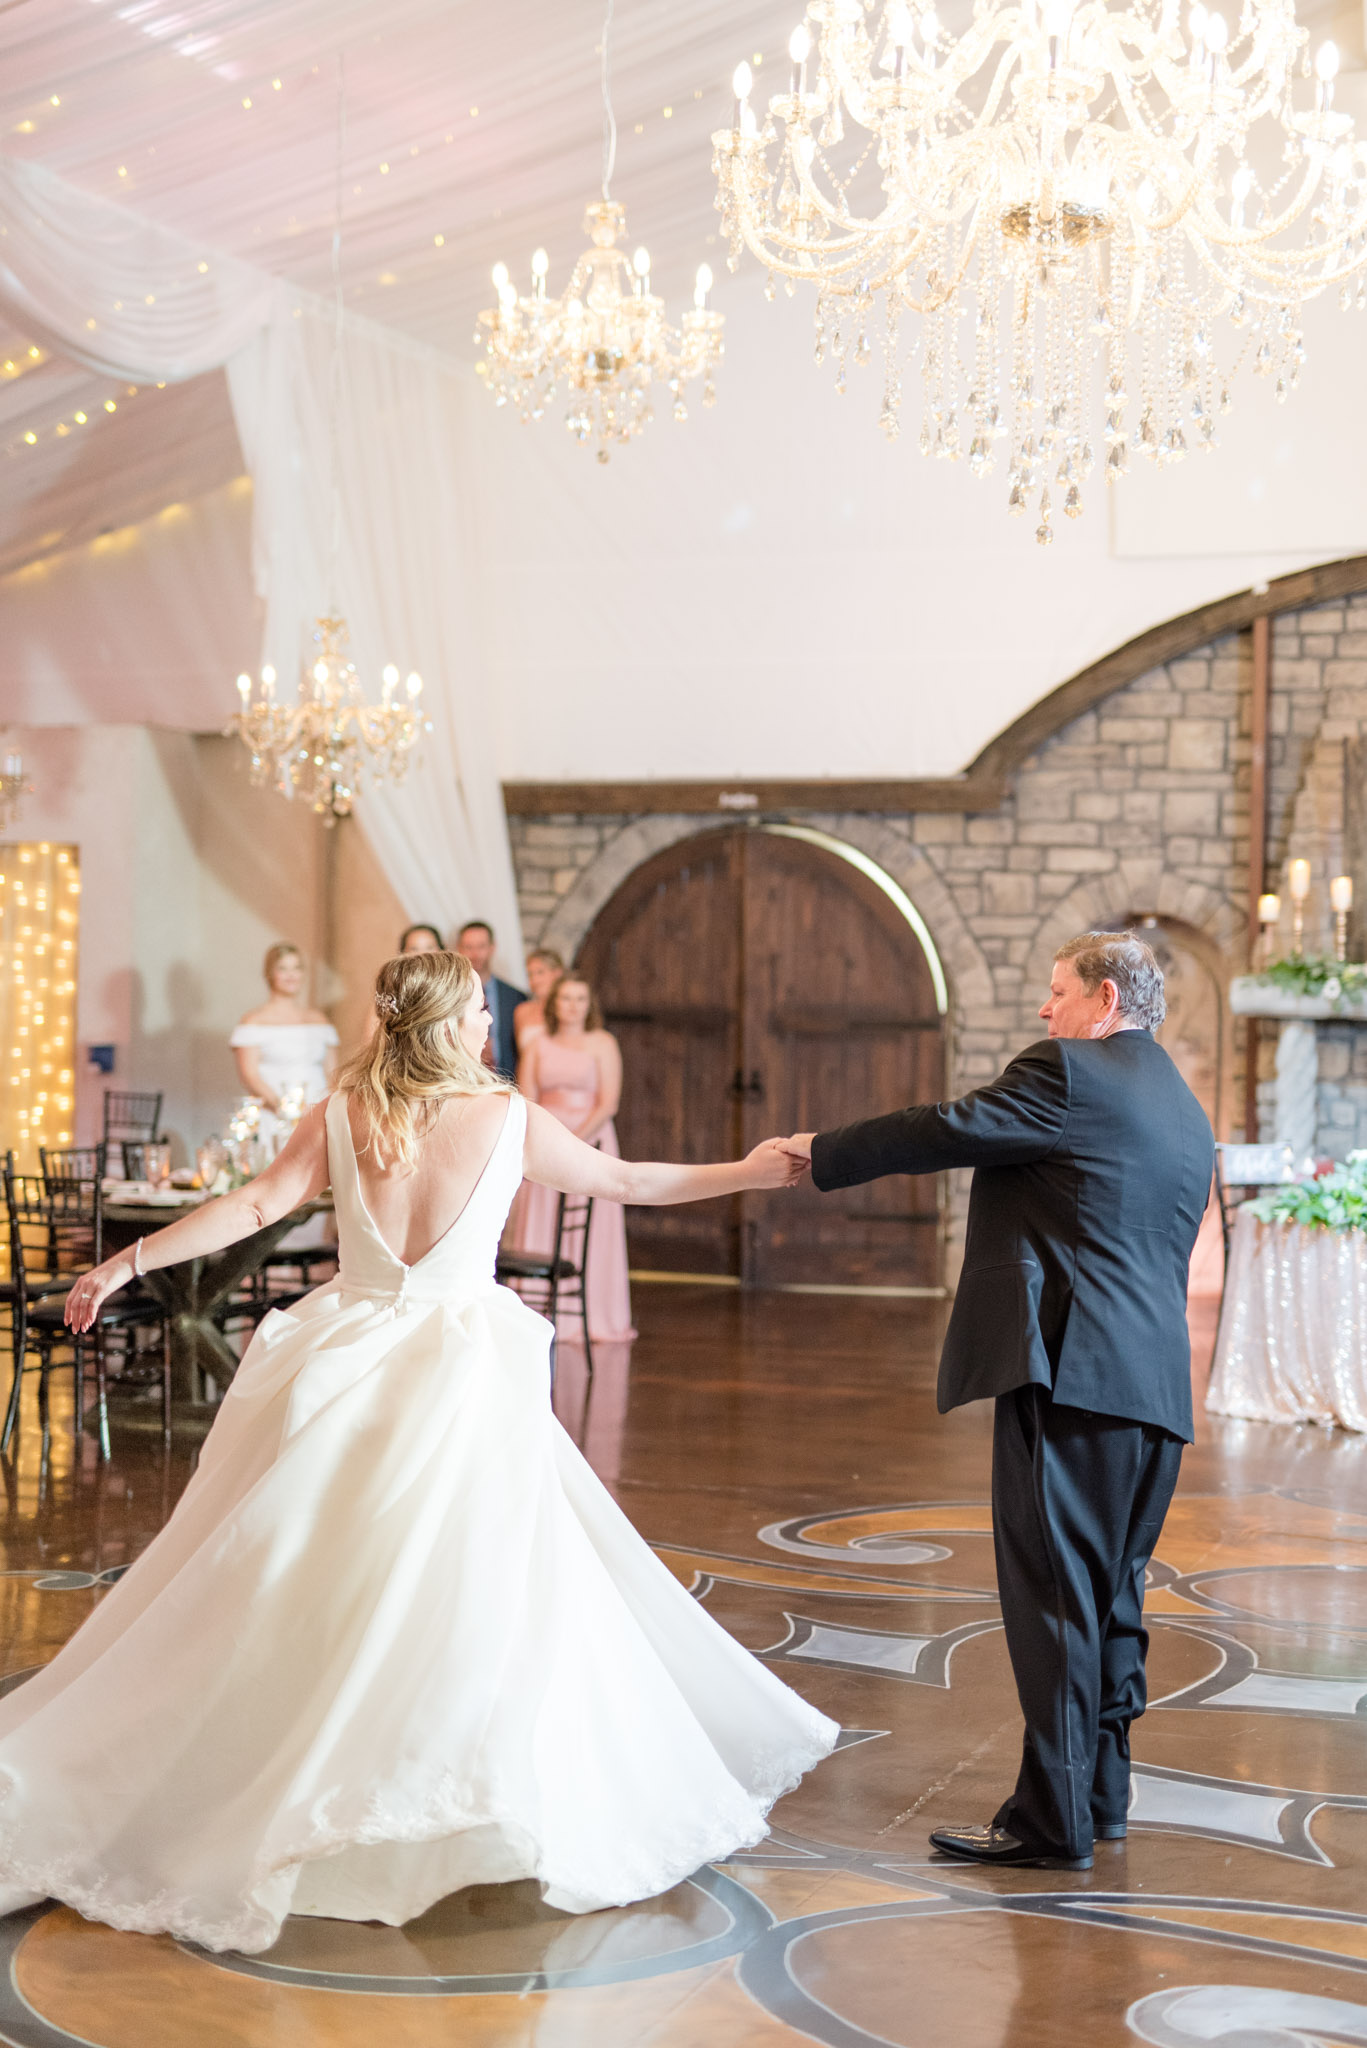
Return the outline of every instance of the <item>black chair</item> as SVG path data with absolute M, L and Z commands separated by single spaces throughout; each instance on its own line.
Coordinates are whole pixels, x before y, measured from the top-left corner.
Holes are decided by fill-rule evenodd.
M 155 1140 L 123 1140 L 118 1142 L 118 1149 L 121 1155 L 123 1176 L 127 1181 L 152 1181 L 156 1176 L 149 1172 L 148 1151 L 159 1142 Z
M 124 1140 L 135 1142 L 154 1142 L 158 1137 L 163 1096 L 161 1092 L 153 1093 L 105 1090 L 103 1135 L 106 1146 Z
M 525 1300 L 529 1289 L 535 1298 L 528 1302 L 556 1325 L 558 1309 L 562 1306 L 577 1311 L 581 1322 L 587 1374 L 592 1378 L 593 1362 L 587 1314 L 586 1273 L 588 1243 L 593 1197 L 560 1195 L 553 1246 L 548 1253 L 513 1251 L 500 1248 L 496 1260 L 495 1276 L 499 1282 L 513 1284 Z
M 92 1202 L 90 1190 L 101 1186 L 106 1170 L 107 1148 L 103 1142 L 96 1145 L 61 1149 L 39 1147 L 41 1182 L 50 1199 L 48 1268 L 73 1276 L 100 1262 L 103 1255 L 96 1224 L 103 1221 L 98 1203 Z
M 9 1304 L 11 1309 L 13 1376 L 0 1453 L 8 1448 L 18 1419 L 23 1376 L 29 1355 L 36 1353 L 44 1456 L 50 1444 L 50 1379 L 58 1346 L 68 1349 L 74 1376 L 75 1434 L 83 1435 L 86 1356 L 94 1354 L 99 1451 L 105 1461 L 111 1454 L 108 1419 L 111 1337 L 116 1343 L 114 1379 L 121 1384 L 142 1385 L 161 1379 L 162 1437 L 169 1445 L 171 1434 L 170 1321 L 160 1303 L 135 1284 L 107 1300 L 91 1330 L 78 1338 L 64 1327 L 65 1298 L 77 1273 L 103 1257 L 103 1227 L 100 1177 L 81 1182 L 73 1176 L 20 1176 L 5 1162 L 3 1176 L 10 1253 Z M 136 1342 L 140 1333 L 154 1328 L 160 1335 L 160 1361 L 149 1372 Z

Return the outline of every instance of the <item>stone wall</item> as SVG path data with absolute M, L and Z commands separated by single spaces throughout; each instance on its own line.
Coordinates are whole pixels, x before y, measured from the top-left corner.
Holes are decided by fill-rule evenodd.
M 1230 975 L 1244 970 L 1250 764 L 1250 647 L 1239 635 L 1152 670 L 1060 729 L 1014 774 L 1012 794 L 997 814 L 842 815 L 803 813 L 801 819 L 852 841 L 885 865 L 917 904 L 942 955 L 951 988 L 950 1087 L 958 1091 L 994 1074 L 1013 1053 L 1039 1034 L 1038 1012 L 1056 945 L 1076 932 L 1121 918 L 1152 916 L 1192 931 Z M 1367 738 L 1367 599 L 1366 595 L 1275 620 L 1269 746 L 1269 882 L 1274 887 L 1290 854 L 1315 851 L 1296 842 L 1298 804 L 1320 747 Z M 637 818 L 573 816 L 511 820 L 526 935 L 572 955 L 601 907 L 641 859 L 712 824 L 698 816 L 652 815 Z M 1349 1027 L 1334 1027 L 1329 1068 L 1346 1060 L 1349 1072 L 1326 1079 L 1323 1131 L 1340 1154 L 1367 1124 L 1367 1033 L 1337 1049 Z M 1308 912 L 1307 951 L 1327 945 L 1326 842 Z M 1224 1136 L 1240 1136 L 1241 1076 L 1235 1072 Z M 1271 1032 L 1262 1045 L 1259 1071 L 1271 1074 Z

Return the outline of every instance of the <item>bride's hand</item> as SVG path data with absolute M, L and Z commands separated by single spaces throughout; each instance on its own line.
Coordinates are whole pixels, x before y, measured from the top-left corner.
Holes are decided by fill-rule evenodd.
M 134 1277 L 132 1257 L 125 1251 L 110 1258 L 84 1275 L 73 1285 L 66 1298 L 64 1309 L 64 1322 L 75 1334 L 82 1334 L 93 1325 L 105 1300 Z
M 795 1157 L 784 1149 L 784 1140 L 770 1139 L 756 1146 L 746 1157 L 745 1166 L 749 1177 L 748 1185 L 756 1189 L 780 1188 L 794 1185 L 803 1178 L 809 1169 L 809 1161 Z

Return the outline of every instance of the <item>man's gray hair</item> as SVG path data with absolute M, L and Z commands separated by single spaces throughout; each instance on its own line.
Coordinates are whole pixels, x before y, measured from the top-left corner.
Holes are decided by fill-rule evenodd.
M 1118 932 L 1088 932 L 1075 937 L 1057 950 L 1055 960 L 1071 962 L 1088 995 L 1093 995 L 1106 979 L 1116 986 L 1119 1010 L 1131 1026 L 1154 1031 L 1163 1023 L 1166 1013 L 1163 972 L 1152 949 L 1132 931 Z

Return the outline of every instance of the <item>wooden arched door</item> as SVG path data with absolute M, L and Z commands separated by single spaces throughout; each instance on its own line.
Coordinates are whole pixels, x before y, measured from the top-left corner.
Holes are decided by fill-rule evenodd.
M 871 876 L 824 847 L 768 830 L 741 828 L 709 832 L 672 847 L 635 870 L 600 914 L 581 948 L 578 964 L 599 989 L 608 1023 L 622 1043 L 625 1077 L 618 1127 L 625 1156 L 696 1161 L 737 1155 L 765 1136 L 838 1125 L 943 1093 L 943 1023 L 927 958 L 906 915 Z M 932 1285 L 939 1281 L 938 1184 L 927 1179 L 892 1178 L 824 1196 L 811 1187 L 666 1209 L 633 1209 L 628 1219 L 632 1264 L 639 1268 L 739 1275 L 748 1286 L 790 1283 Z

